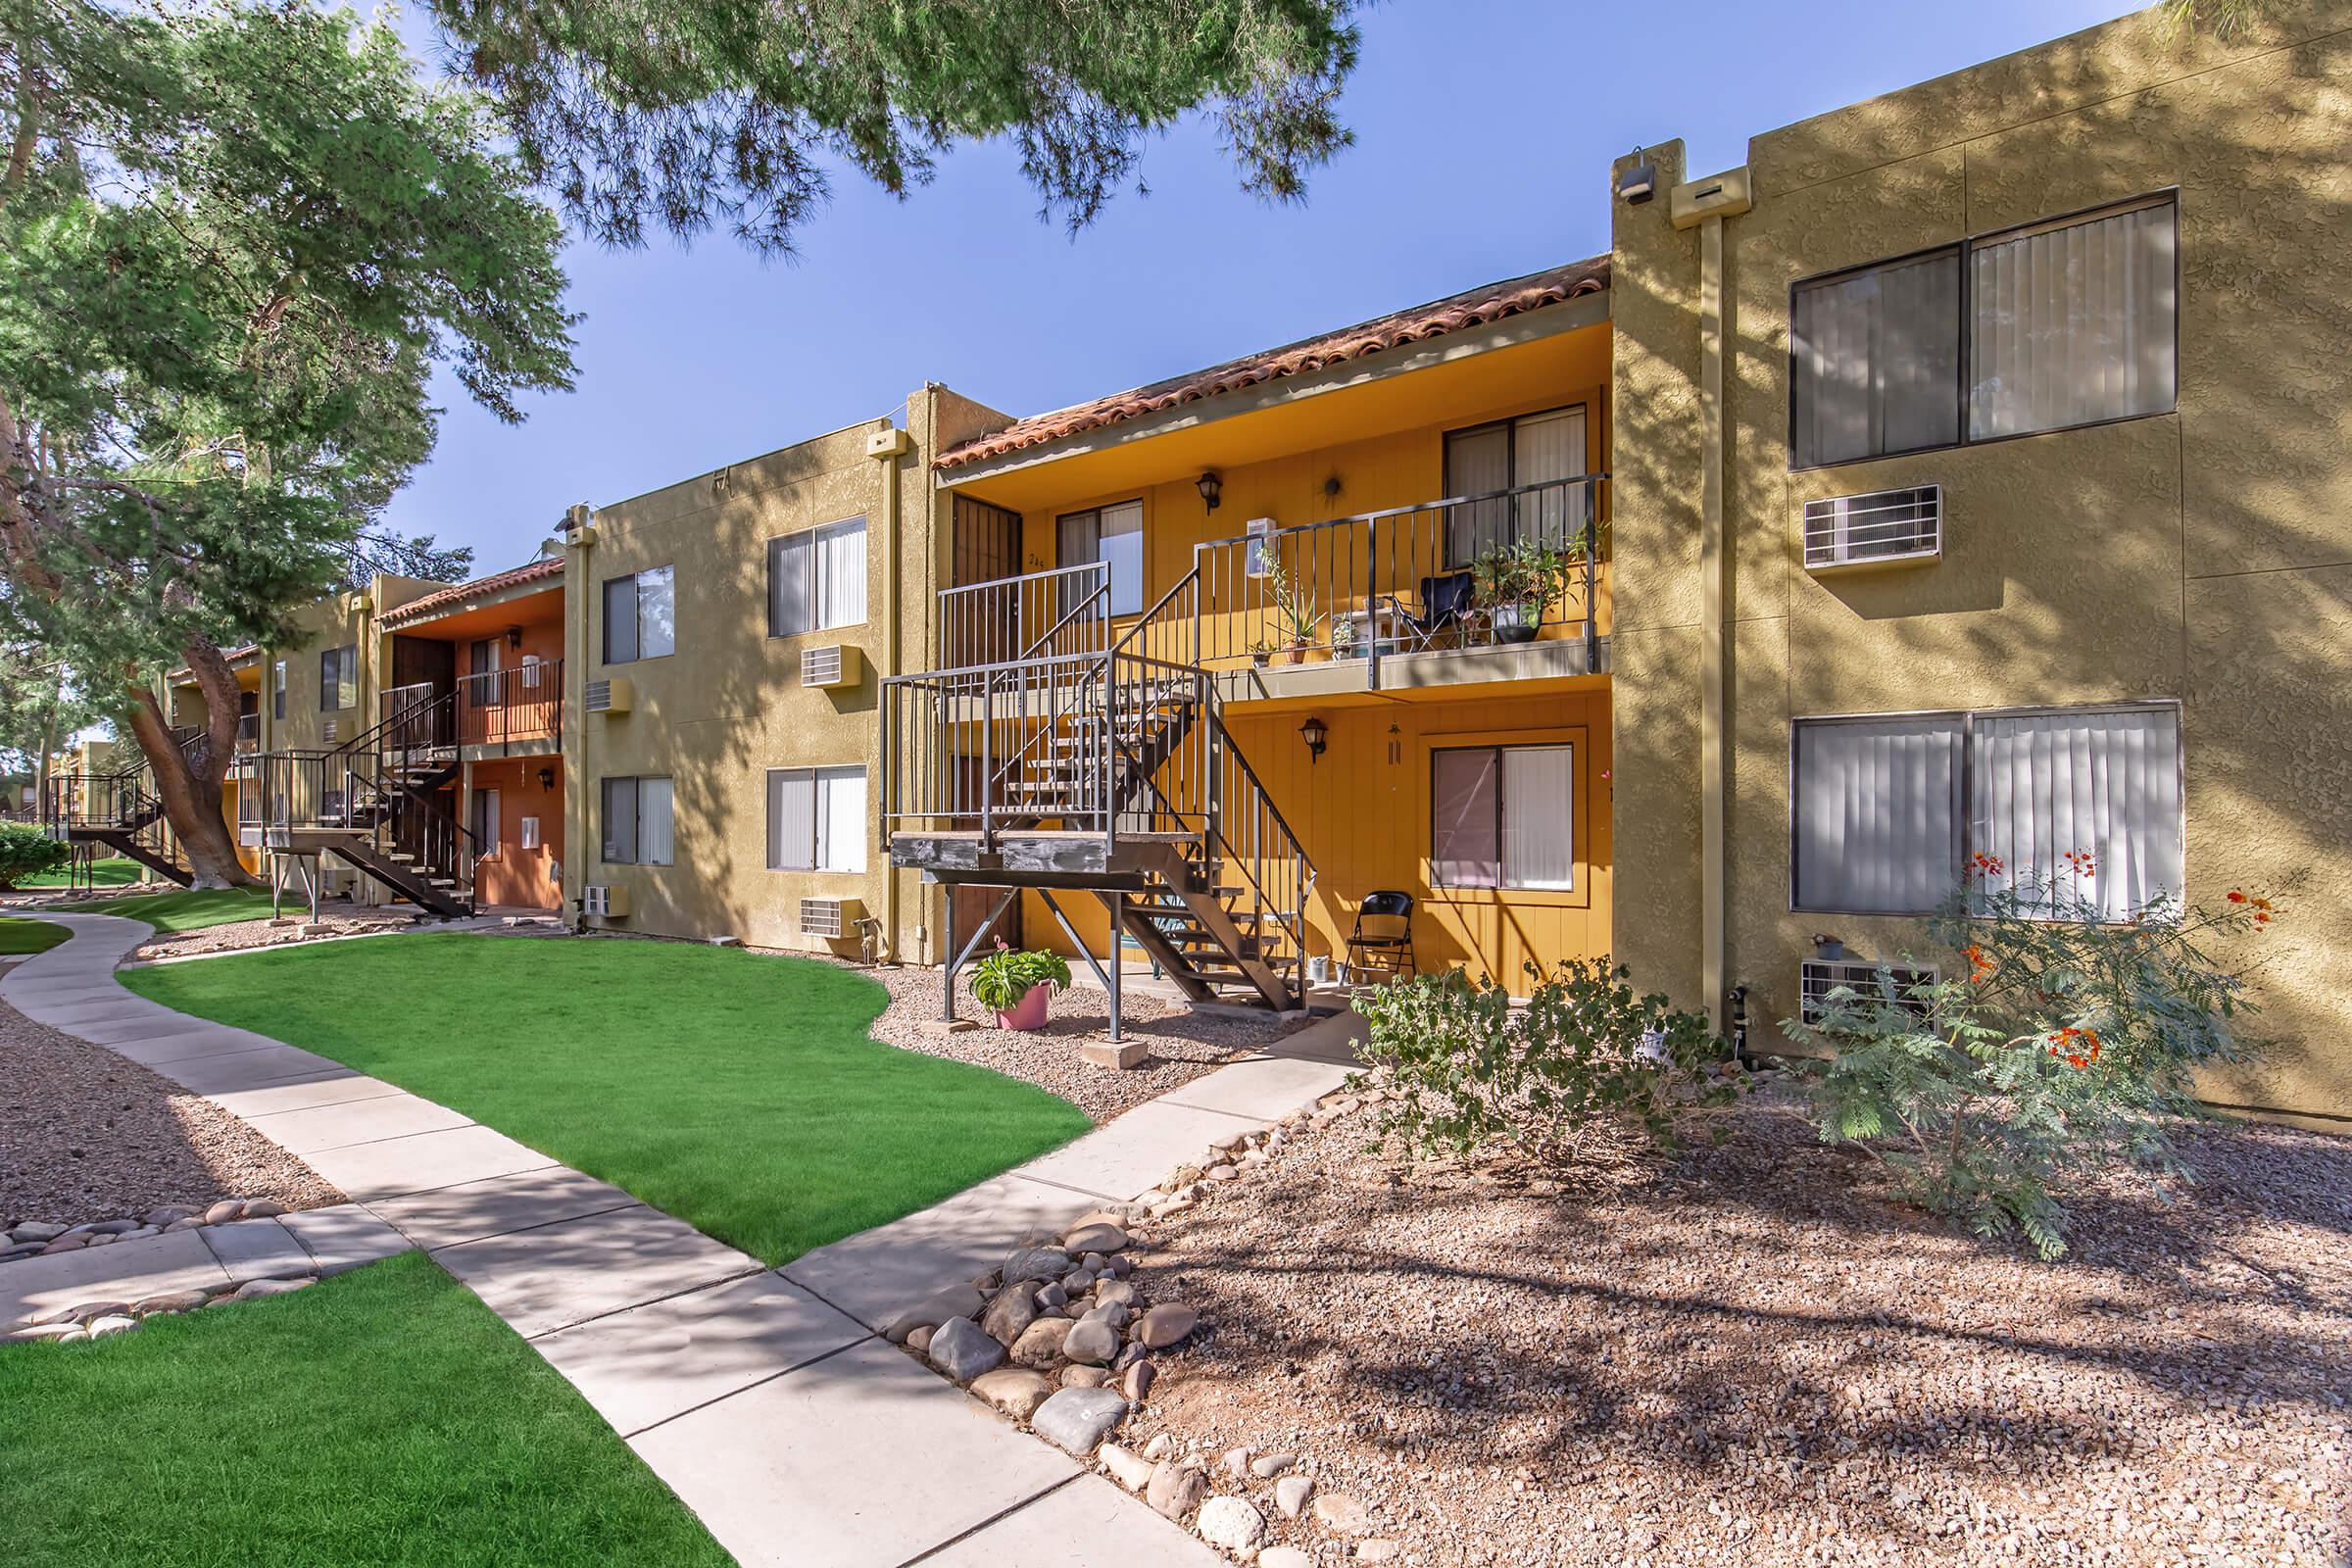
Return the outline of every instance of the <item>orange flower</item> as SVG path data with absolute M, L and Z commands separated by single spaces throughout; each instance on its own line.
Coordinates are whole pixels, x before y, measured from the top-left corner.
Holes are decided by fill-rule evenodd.
M 2248 902 L 2247 895 L 2240 890 L 2231 890 L 2228 896 L 2229 903 L 2237 904 L 2243 904 Z

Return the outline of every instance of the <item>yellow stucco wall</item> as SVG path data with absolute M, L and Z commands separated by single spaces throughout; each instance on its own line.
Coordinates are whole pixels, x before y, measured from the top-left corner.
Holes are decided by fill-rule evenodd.
M 2283 930 L 2224 957 L 2267 956 L 2264 1027 L 2287 1045 L 2273 1066 L 2211 1081 L 2214 1099 L 2279 1111 L 2352 1117 L 2352 909 L 2322 881 L 2352 834 L 2352 711 L 2344 698 L 2352 609 L 2352 449 L 2345 439 L 2352 279 L 2338 221 L 2352 173 L 2352 4 L 2302 5 L 2247 43 L 2165 40 L 2142 15 L 1754 139 L 1749 150 L 1755 210 L 1726 222 L 1728 523 L 1732 544 L 1727 978 L 1749 985 L 1759 1019 L 1787 1016 L 1809 933 L 1833 928 L 1859 952 L 1887 955 L 1919 939 L 1908 921 L 1789 913 L 1788 721 L 1795 715 L 2168 698 L 2183 701 L 2189 895 L 2208 902 L 2239 884 L 2279 890 L 2294 909 Z M 2180 192 L 2180 404 L 2173 415 L 1805 472 L 1788 468 L 1789 285 L 1806 276 L 2169 188 Z M 1644 898 L 1618 922 L 1619 947 L 1642 978 L 1697 1003 L 1699 644 L 1697 234 L 1670 229 L 1665 202 L 1615 210 L 1616 703 L 1621 732 L 1616 854 Z M 1817 578 L 1801 569 L 1801 510 L 1806 499 L 1927 483 L 1944 487 L 1944 557 L 1928 567 Z M 1661 188 L 1685 177 L 1680 144 L 1656 149 Z

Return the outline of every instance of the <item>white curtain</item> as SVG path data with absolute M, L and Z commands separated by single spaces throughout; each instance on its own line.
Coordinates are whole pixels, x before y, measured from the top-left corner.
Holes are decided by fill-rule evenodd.
M 861 873 L 865 868 L 866 830 L 866 779 L 863 767 L 823 768 L 816 771 L 818 822 L 816 863 L 821 870 Z
M 1971 769 L 1973 848 L 2002 862 L 2002 874 L 1985 880 L 1986 889 L 2057 884 L 2091 901 L 2103 916 L 2119 920 L 2162 891 L 2178 896 L 2184 885 L 2178 710 L 2167 709 L 1983 717 L 1974 726 Z M 2094 874 L 2082 878 L 2069 852 L 2088 853 L 2094 860 Z
M 2177 208 L 2168 201 L 1979 244 L 1972 250 L 1971 437 L 1981 439 L 2169 411 L 2175 403 Z
M 671 779 L 664 777 L 647 777 L 638 779 L 638 832 L 639 863 L 665 865 L 673 863 L 673 788 Z
M 814 867 L 815 780 L 808 769 L 777 769 L 768 773 L 768 864 L 771 869 L 805 870 Z
M 1959 438 L 1959 262 L 1957 250 L 1880 266 L 1799 287 L 1793 296 L 1790 339 L 1793 465 L 1802 467 L 1956 443 Z
M 1585 412 L 1581 407 L 1523 417 L 1515 422 L 1513 488 L 1570 479 L 1586 472 Z M 1520 498 L 1518 537 L 1539 539 L 1555 549 L 1564 547 L 1573 535 L 1581 536 L 1583 521 L 1582 488 L 1562 485 Z
M 1795 730 L 1795 903 L 1798 908 L 1841 912 L 1923 913 L 1934 909 L 1960 882 L 1959 794 L 1963 726 L 1958 716 L 1800 722 Z
M 1501 880 L 1506 888 L 1563 890 L 1573 888 L 1573 753 L 1569 746 L 1505 748 L 1502 752 Z
M 806 533 L 773 540 L 770 547 L 770 635 L 793 635 L 812 629 L 810 612 L 813 555 L 810 536 Z
M 813 575 L 819 597 L 814 621 L 817 628 L 826 629 L 861 624 L 866 618 L 866 523 L 861 517 L 814 530 L 817 569 Z
M 1451 433 L 1446 437 L 1445 484 L 1451 496 L 1485 496 L 1510 488 L 1510 435 L 1507 425 L 1498 425 Z M 1503 535 L 1509 504 L 1505 499 L 1468 504 L 1450 509 L 1446 521 L 1446 564 L 1464 567 Z
M 1498 880 L 1497 808 L 1499 783 L 1495 750 L 1490 747 L 1437 750 L 1433 760 L 1432 886 L 1448 887 L 1494 887 Z
M 669 655 L 674 652 L 674 603 L 673 568 L 665 566 L 638 572 L 637 579 L 638 657 L 644 658 Z
M 1099 557 L 1108 567 L 1109 610 L 1112 614 L 1138 614 L 1145 607 L 1145 563 L 1142 503 L 1128 502 L 1101 510 Z

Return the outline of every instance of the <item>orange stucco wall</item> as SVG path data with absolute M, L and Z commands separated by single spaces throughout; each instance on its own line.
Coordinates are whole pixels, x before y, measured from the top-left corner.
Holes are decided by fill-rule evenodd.
M 500 790 L 499 840 L 495 847 L 485 847 L 475 862 L 475 897 L 478 904 L 548 909 L 560 907 L 562 895 L 556 872 L 564 852 L 563 760 L 550 756 L 476 762 L 471 766 L 471 788 Z M 541 838 L 537 849 L 523 849 L 521 823 L 524 816 L 537 816 Z M 554 771 L 554 787 L 542 787 L 538 775 L 542 767 Z

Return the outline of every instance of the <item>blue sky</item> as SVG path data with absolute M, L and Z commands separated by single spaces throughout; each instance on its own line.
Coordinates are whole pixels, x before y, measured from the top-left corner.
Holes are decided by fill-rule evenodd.
M 577 390 L 530 401 L 524 425 L 500 424 L 444 378 L 435 395 L 446 409 L 436 455 L 392 505 L 397 526 L 473 547 L 482 572 L 527 560 L 569 503 L 606 504 L 898 408 L 908 391 L 933 379 L 1016 416 L 1060 406 L 1607 248 L 1607 164 L 1635 144 L 1684 137 L 1694 173 L 1740 163 L 1748 135 L 2073 31 L 2132 9 L 2114 0 L 1980 0 L 1958 6 L 1866 0 L 1591 6 L 1469 0 L 1392 0 L 1365 13 L 1363 58 L 1343 104 L 1358 142 L 1314 176 L 1305 204 L 1269 208 L 1243 194 L 1210 130 L 1188 122 L 1147 150 L 1148 198 L 1127 193 L 1075 240 L 1036 218 L 1038 202 L 1004 147 L 963 147 L 944 160 L 936 182 L 899 203 L 845 173 L 830 208 L 805 229 L 797 263 L 763 265 L 722 236 L 618 254 L 575 244 L 566 257 L 579 338 Z

